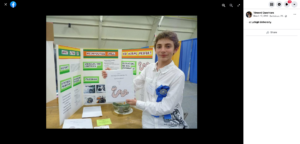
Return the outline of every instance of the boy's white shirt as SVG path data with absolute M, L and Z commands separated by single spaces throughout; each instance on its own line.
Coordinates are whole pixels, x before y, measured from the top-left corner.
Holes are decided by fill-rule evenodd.
M 153 63 L 148 65 L 141 73 L 142 74 L 138 76 L 133 80 L 134 86 L 135 91 L 143 89 L 144 101 L 137 100 L 136 107 L 143 110 L 142 118 L 142 122 L 143 128 L 183 128 L 184 124 L 187 129 L 189 127 L 183 119 L 183 111 L 181 106 L 183 97 L 183 92 L 185 80 L 185 76 L 183 72 L 175 65 L 173 61 L 171 63 L 156 71 L 157 63 Z M 161 102 L 156 102 L 157 98 L 156 90 L 160 85 L 169 86 L 169 89 L 167 93 L 167 96 L 163 98 Z M 162 115 L 170 114 L 175 111 L 180 112 L 175 115 L 172 115 L 172 122 L 165 122 Z M 159 118 L 154 117 L 151 115 L 159 116 Z

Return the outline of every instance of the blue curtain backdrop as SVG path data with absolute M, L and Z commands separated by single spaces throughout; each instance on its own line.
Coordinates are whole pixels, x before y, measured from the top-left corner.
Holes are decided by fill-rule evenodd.
M 190 82 L 195 83 L 197 83 L 197 38 L 195 38 L 194 40 L 193 38 L 192 45 L 192 52 L 191 56 L 190 71 Z
M 187 79 L 188 71 L 189 67 L 189 63 L 191 58 L 191 53 L 192 39 L 188 39 L 190 40 L 185 40 L 181 42 L 180 58 L 179 61 L 179 69 L 180 69 L 184 72 L 185 76 L 185 82 Z

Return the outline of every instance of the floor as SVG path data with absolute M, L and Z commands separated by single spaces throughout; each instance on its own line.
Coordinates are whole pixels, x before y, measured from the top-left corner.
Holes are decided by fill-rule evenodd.
M 183 111 L 188 113 L 188 115 L 185 120 L 191 129 L 192 128 L 197 128 L 197 84 L 195 83 L 191 83 L 190 81 L 186 81 L 185 84 L 183 95 L 183 99 L 182 104 Z

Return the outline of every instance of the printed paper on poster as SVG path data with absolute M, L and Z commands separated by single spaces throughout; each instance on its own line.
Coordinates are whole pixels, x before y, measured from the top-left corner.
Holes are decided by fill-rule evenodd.
M 107 102 L 125 102 L 127 98 L 128 99 L 134 99 L 134 94 L 133 79 L 133 75 L 132 70 L 125 69 L 127 70 L 108 70 L 107 72 L 106 85 L 105 83 L 106 89 L 106 98 Z

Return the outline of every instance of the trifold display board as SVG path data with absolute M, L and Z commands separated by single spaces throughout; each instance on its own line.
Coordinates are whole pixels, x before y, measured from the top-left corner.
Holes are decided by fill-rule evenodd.
M 132 69 L 133 74 L 133 78 L 137 77 L 146 66 L 151 63 L 154 63 L 155 59 L 154 48 L 116 49 L 82 49 L 59 45 L 55 45 L 57 55 L 58 53 L 57 62 L 58 89 L 59 103 L 59 112 L 60 126 L 64 120 L 68 118 L 75 113 L 78 109 L 84 105 L 91 105 L 107 103 L 106 98 L 106 93 L 105 80 L 102 76 L 102 70 L 104 70 L 108 67 L 113 70 L 128 69 Z M 135 98 L 138 100 L 143 100 L 142 92 L 138 90 L 135 94 Z

